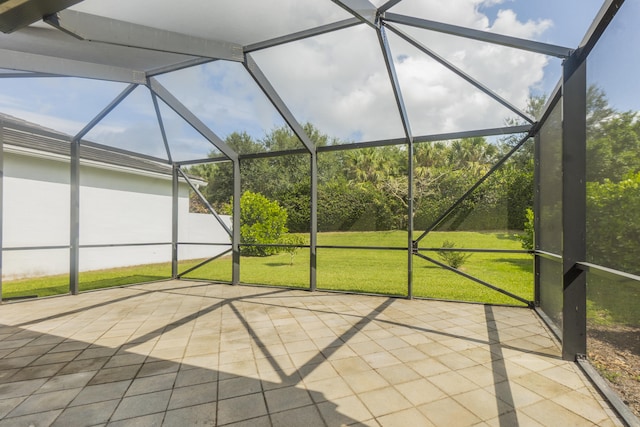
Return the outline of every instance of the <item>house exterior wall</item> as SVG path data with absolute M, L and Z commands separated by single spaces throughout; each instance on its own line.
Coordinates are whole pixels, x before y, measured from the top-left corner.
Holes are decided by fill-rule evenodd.
M 82 164 L 80 172 L 80 245 L 106 245 L 156 243 L 152 246 L 121 246 L 80 248 L 80 271 L 171 261 L 172 211 L 171 177 L 95 164 Z M 67 273 L 69 268 L 70 193 L 69 162 L 64 158 L 43 158 L 5 150 L 4 171 L 3 248 L 55 246 L 67 246 L 61 249 L 15 250 L 3 250 L 2 280 Z M 189 186 L 184 182 L 179 183 L 179 240 L 187 242 L 205 242 L 230 243 L 228 235 L 212 215 L 189 213 Z M 180 259 L 193 259 L 210 257 L 225 250 L 223 246 L 188 245 L 179 250 Z

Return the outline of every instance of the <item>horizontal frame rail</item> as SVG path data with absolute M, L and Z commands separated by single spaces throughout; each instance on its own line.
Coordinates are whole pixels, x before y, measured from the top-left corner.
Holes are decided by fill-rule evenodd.
M 591 273 L 597 275 L 601 277 L 612 279 L 616 281 L 632 281 L 640 284 L 640 276 L 606 267 L 595 264 L 584 262 L 578 262 L 577 266 L 580 270 Z

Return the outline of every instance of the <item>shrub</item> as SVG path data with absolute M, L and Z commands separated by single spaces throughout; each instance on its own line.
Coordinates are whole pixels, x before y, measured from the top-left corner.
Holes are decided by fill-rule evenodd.
M 528 208 L 527 207 L 525 215 L 526 219 L 524 223 L 524 232 L 521 234 L 515 236 L 521 243 L 523 249 L 528 250 L 534 250 L 534 213 L 532 209 Z
M 467 254 L 461 252 L 446 250 L 441 250 L 437 252 L 439 257 L 447 264 L 453 268 L 458 268 L 463 265 L 466 261 L 472 254 L 469 253 Z M 446 249 L 450 249 L 454 248 L 455 244 L 451 241 L 445 240 L 442 245 L 442 248 Z
M 290 265 L 293 265 L 294 258 L 298 251 L 301 245 L 305 245 L 307 243 L 305 238 L 299 235 L 291 234 L 286 234 L 281 237 L 279 243 L 287 246 L 278 247 L 279 251 L 289 253 L 290 257 Z
M 279 205 L 277 201 L 271 201 L 261 194 L 247 191 L 241 195 L 240 203 L 241 213 L 240 218 L 241 224 L 240 231 L 242 244 L 277 244 L 282 234 L 288 231 L 286 227 L 287 217 L 287 211 Z M 241 254 L 248 256 L 266 256 L 276 254 L 278 247 L 241 246 Z

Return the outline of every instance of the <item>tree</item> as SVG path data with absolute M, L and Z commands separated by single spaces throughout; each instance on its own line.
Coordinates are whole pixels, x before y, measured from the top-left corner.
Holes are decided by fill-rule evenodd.
M 247 191 L 241 196 L 240 205 L 241 211 L 240 226 L 241 243 L 249 245 L 277 244 L 282 234 L 288 231 L 286 227 L 287 213 L 276 201 L 272 201 L 260 194 Z M 277 247 L 243 246 L 241 249 L 241 254 L 249 256 L 267 256 L 277 253 Z

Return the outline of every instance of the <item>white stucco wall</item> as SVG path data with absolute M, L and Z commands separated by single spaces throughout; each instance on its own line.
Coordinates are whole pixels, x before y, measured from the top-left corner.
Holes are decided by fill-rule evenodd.
M 171 243 L 171 180 L 169 176 L 134 173 L 121 169 L 82 164 L 80 178 L 80 245 L 144 243 Z M 6 150 L 4 158 L 3 219 L 3 248 L 38 246 L 67 246 L 69 242 L 69 215 L 70 209 L 69 164 L 66 159 L 39 158 Z M 96 248 L 80 248 L 80 271 L 171 261 L 171 244 L 163 245 Z M 69 268 L 69 249 L 3 251 L 2 277 L 7 280 L 18 278 L 67 273 Z M 228 235 L 212 215 L 188 213 L 188 185 L 182 182 L 179 187 L 179 241 L 230 243 Z M 225 250 L 223 246 L 190 245 L 179 248 L 179 259 L 189 259 L 210 257 Z

